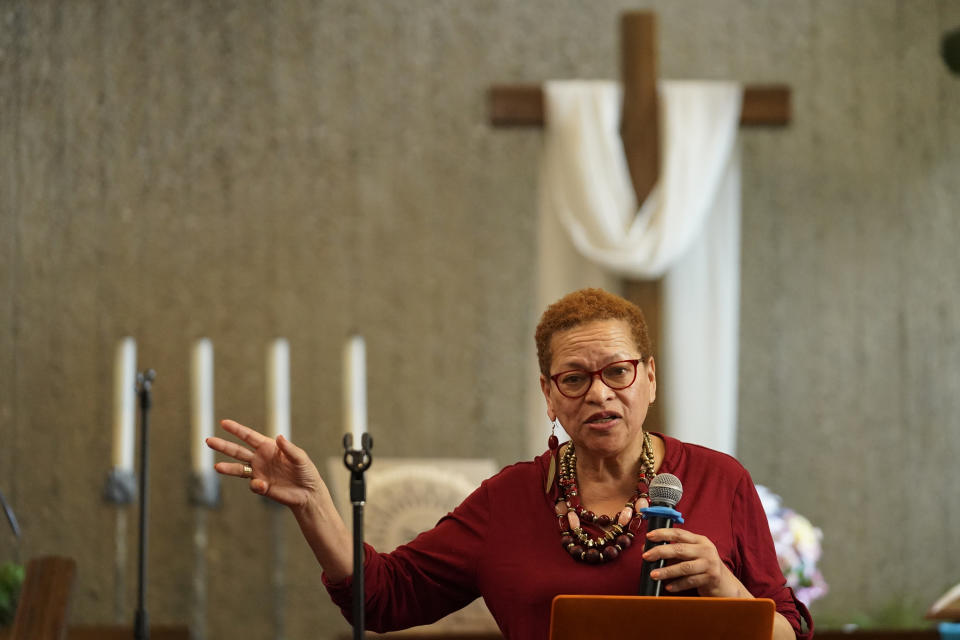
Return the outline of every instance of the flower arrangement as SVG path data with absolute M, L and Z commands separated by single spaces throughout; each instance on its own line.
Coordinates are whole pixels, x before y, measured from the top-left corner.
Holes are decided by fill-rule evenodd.
M 814 601 L 827 593 L 828 586 L 817 566 L 821 553 L 822 530 L 813 526 L 807 518 L 782 505 L 781 498 L 765 487 L 757 484 L 757 490 L 768 520 L 780 566 L 786 579 L 787 585 L 793 589 L 798 599 L 808 606 Z

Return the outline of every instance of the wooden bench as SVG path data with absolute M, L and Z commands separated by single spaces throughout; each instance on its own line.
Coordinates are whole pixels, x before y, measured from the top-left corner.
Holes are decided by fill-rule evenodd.
M 71 593 L 76 571 L 76 562 L 71 558 L 55 556 L 45 556 L 32 559 L 27 565 L 25 579 L 21 590 L 10 636 L 11 640 L 62 640 L 65 636 L 67 618 Z

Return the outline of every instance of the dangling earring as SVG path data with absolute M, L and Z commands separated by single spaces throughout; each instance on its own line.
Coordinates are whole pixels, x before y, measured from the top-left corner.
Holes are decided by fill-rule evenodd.
M 548 439 L 548 447 L 551 452 L 556 452 L 559 446 L 559 440 L 556 434 L 556 428 L 558 424 L 558 419 L 554 418 L 552 425 L 551 434 Z

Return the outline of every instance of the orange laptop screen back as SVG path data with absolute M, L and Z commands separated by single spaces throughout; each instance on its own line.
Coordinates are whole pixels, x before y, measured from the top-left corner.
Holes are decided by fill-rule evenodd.
M 752 599 L 616 596 L 560 595 L 554 598 L 551 611 L 550 640 L 584 640 L 588 638 L 613 637 L 636 640 L 771 640 L 773 630 L 774 602 L 768 599 Z

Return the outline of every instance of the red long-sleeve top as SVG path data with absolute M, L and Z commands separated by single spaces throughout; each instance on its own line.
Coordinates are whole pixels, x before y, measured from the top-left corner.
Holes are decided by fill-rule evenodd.
M 638 592 L 644 529 L 640 531 L 637 542 L 612 562 L 595 565 L 575 561 L 562 546 L 554 508 L 558 493 L 556 481 L 545 491 L 550 456 L 549 451 L 531 461 L 510 465 L 485 482 L 451 513 L 440 520 L 435 527 L 389 553 L 379 553 L 367 544 L 365 559 L 365 620 L 369 630 L 382 632 L 431 623 L 482 596 L 506 639 L 547 639 L 552 598 L 559 594 L 634 594 Z M 755 597 L 771 598 L 802 640 L 811 639 L 813 624 L 808 612 L 786 585 L 777 560 L 766 517 L 749 473 L 733 457 L 658 434 L 665 441 L 665 455 L 658 472 L 674 473 L 684 485 L 683 497 L 676 507 L 684 516 L 683 528 L 711 538 L 725 564 Z M 351 613 L 351 579 L 333 585 L 323 577 L 329 593 L 348 619 Z M 696 596 L 696 590 L 671 595 Z

